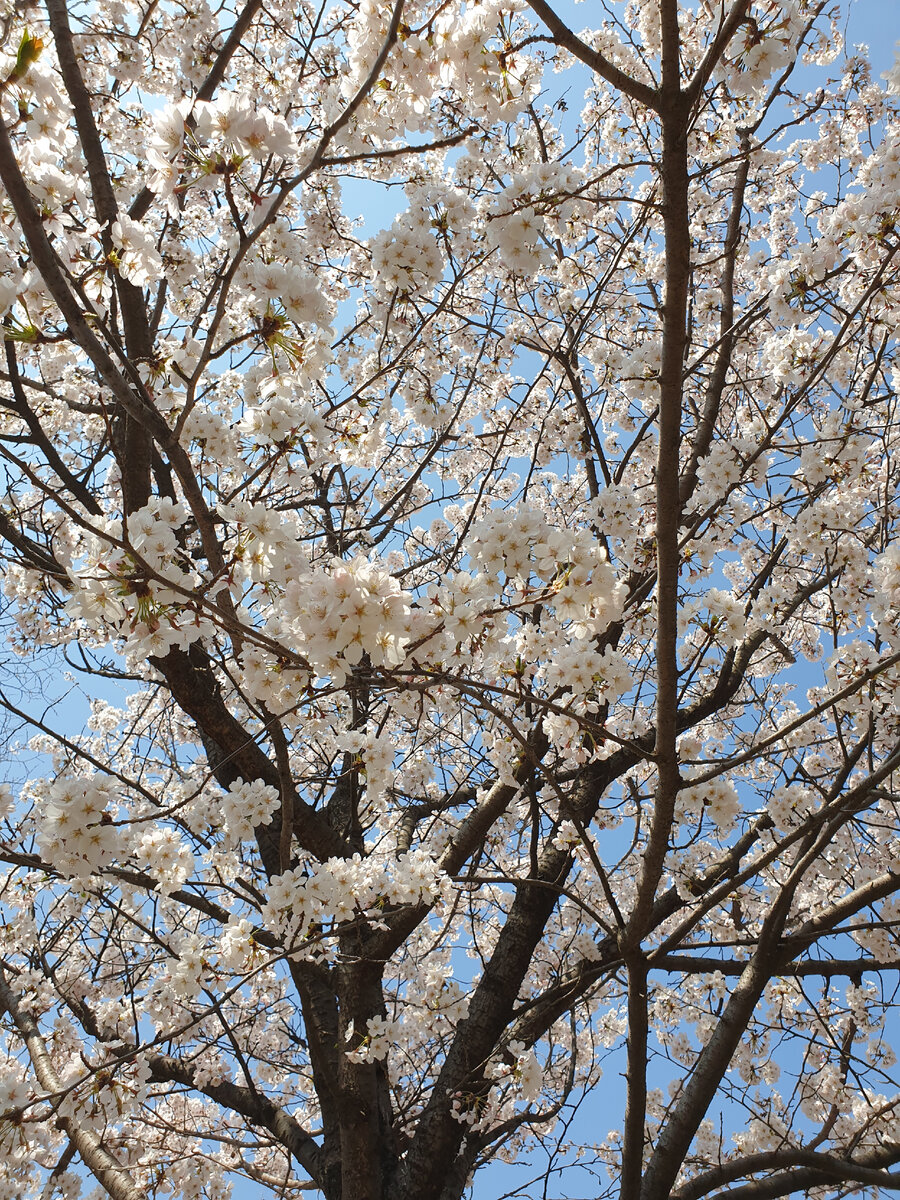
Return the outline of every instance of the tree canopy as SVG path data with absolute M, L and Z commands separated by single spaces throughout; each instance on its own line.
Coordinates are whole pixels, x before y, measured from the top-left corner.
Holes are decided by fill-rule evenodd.
M 842 37 L 842 14 L 826 0 L 629 0 L 554 9 L 544 0 L 4 0 L 0 8 L 0 522 L 7 723 L 7 783 L 0 798 L 0 1200 L 285 1197 L 312 1191 L 327 1200 L 461 1200 L 491 1160 L 531 1164 L 503 1190 L 526 1196 L 760 1200 L 900 1188 L 900 1086 L 891 1045 L 900 958 L 900 714 L 899 365 L 900 68 L 882 80 Z M 44 702 L 64 670 L 90 705 L 84 720 Z

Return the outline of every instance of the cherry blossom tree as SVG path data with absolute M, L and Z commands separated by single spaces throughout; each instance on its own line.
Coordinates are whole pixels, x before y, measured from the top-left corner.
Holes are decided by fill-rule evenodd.
M 73 673 L 91 708 L 83 723 L 3 686 L 2 706 L 26 737 L 0 798 L 0 1198 L 291 1197 L 309 1190 L 329 1200 L 460 1200 L 489 1161 L 529 1163 L 499 1188 L 524 1196 L 763 1200 L 900 1187 L 900 1087 L 891 1046 L 900 917 L 900 551 L 898 508 L 900 69 L 882 81 L 841 37 L 842 14 L 825 0 L 630 0 L 555 10 L 544 0 L 103 0 L 0 3 L 0 426 L 3 619 L 11 656 Z

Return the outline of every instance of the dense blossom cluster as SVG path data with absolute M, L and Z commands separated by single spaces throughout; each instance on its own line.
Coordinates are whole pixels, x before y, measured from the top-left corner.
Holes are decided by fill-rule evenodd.
M 371 855 L 364 861 L 359 855 L 349 859 L 330 859 L 318 866 L 312 874 L 305 870 L 294 869 L 271 880 L 268 902 L 263 912 L 267 925 L 285 934 L 293 945 L 298 946 L 311 927 L 317 928 L 351 919 L 357 914 L 380 907 L 432 901 L 440 894 L 440 879 L 434 862 L 427 854 L 418 851 L 396 856 Z M 313 946 L 310 952 L 319 953 L 321 948 Z
M 115 799 L 114 782 L 104 776 L 57 778 L 48 788 L 36 822 L 41 852 L 65 874 L 89 875 L 101 869 L 119 854 L 122 846 L 122 833 L 115 825 L 111 806 Z
M 321 677 L 337 676 L 342 683 L 347 667 L 359 663 L 364 653 L 374 666 L 395 666 L 403 661 L 410 597 L 389 573 L 359 556 L 348 562 L 336 558 L 327 572 L 316 572 L 288 584 L 277 620 L 279 636 L 295 627 L 301 635 L 303 652 Z
M 441 277 L 444 265 L 443 257 L 426 213 L 415 214 L 411 212 L 397 218 L 391 227 L 378 234 L 370 245 L 372 266 L 378 291 L 386 297 L 414 295 L 421 291 L 430 292 Z

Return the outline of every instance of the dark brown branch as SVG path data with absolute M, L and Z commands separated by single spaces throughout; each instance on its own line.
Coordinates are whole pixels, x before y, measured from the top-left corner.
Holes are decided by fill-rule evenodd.
M 709 1039 L 702 1049 L 690 1074 L 661 1126 L 653 1153 L 645 1170 L 640 1192 L 641 1200 L 665 1200 L 669 1197 L 690 1145 L 708 1109 L 768 982 L 779 966 L 778 944 L 794 894 L 803 874 L 796 869 L 781 891 L 765 921 L 752 957 L 746 964 Z
M 737 1180 L 759 1172 L 775 1170 L 781 1173 L 726 1192 L 730 1200 L 770 1200 L 816 1186 L 840 1181 L 893 1190 L 900 1189 L 900 1173 L 892 1173 L 882 1169 L 900 1161 L 900 1147 L 890 1144 L 862 1154 L 857 1158 L 842 1158 L 801 1148 L 779 1150 L 748 1155 L 701 1174 L 672 1193 L 672 1200 L 697 1200 L 715 1190 Z
M 49 551 L 45 549 L 13 525 L 12 521 L 5 511 L 0 508 L 0 537 L 13 545 L 22 557 L 23 565 L 67 586 L 69 582 L 68 573 Z
M 648 971 L 645 956 L 638 951 L 629 953 L 626 963 L 628 977 L 627 988 L 627 1047 L 626 1090 L 620 1192 L 620 1200 L 638 1200 L 643 1169 L 646 1131 L 647 1077 L 649 1029 L 648 1008 Z
M 266 1130 L 287 1150 L 315 1183 L 321 1187 L 322 1151 L 311 1135 L 288 1113 L 258 1091 L 226 1081 L 215 1084 L 199 1084 L 190 1065 L 169 1055 L 151 1055 L 148 1060 L 152 1081 L 158 1083 L 176 1083 L 207 1096 L 225 1108 L 243 1116 L 250 1124 Z
M 545 0 L 529 0 L 529 4 L 537 16 L 541 18 L 550 30 L 556 44 L 567 50 L 615 88 L 646 107 L 654 109 L 658 107 L 659 96 L 656 90 L 626 74 L 578 37 L 562 20 Z
M 187 652 L 173 647 L 164 658 L 152 659 L 152 664 L 162 673 L 177 703 L 194 721 L 202 736 L 211 768 L 219 782 L 226 788 L 239 779 L 249 782 L 259 779 L 279 791 L 281 782 L 277 768 L 227 707 L 219 692 L 210 661 L 195 642 Z M 321 814 L 297 797 L 294 806 L 294 830 L 302 846 L 322 860 L 348 853 L 347 845 Z M 271 877 L 281 873 L 280 819 L 257 829 L 257 838 L 265 867 Z
M 719 30 L 690 82 L 685 90 L 691 105 L 695 103 L 719 62 L 723 52 L 741 24 L 750 5 L 750 0 L 735 0 L 733 7 L 722 23 Z
M 810 959 L 799 962 L 781 963 L 772 978 L 783 978 L 820 977 L 824 979 L 835 977 L 854 978 L 866 972 L 900 971 L 900 959 L 889 961 L 860 958 L 856 959 Z M 650 969 L 682 974 L 712 974 L 717 972 L 727 977 L 741 976 L 746 967 L 746 961 L 687 954 L 667 954 L 653 960 Z
M 89 177 L 97 220 L 103 226 L 113 222 L 119 213 L 106 161 L 102 143 L 94 118 L 89 95 L 77 58 L 65 0 L 45 0 L 64 84 L 71 103 Z
M 94 495 L 82 481 L 71 472 L 44 431 L 24 392 L 16 358 L 14 341 L 7 339 L 5 343 L 5 352 L 10 384 L 15 402 L 15 410 L 27 426 L 35 444 L 43 453 L 48 464 L 62 482 L 91 515 L 99 516 L 102 510 Z
M 843 922 L 868 906 L 891 895 L 900 888 L 900 863 L 895 869 L 881 872 L 873 879 L 848 894 L 808 921 L 784 940 L 784 945 L 795 954 L 821 936 L 834 930 Z
M 47 7 L 66 91 L 71 102 L 89 176 L 94 204 L 105 251 L 108 255 L 112 248 L 111 225 L 118 217 L 118 208 L 99 132 L 94 119 L 90 97 L 76 56 L 65 0 L 47 0 Z M 130 513 L 144 506 L 151 495 L 151 439 L 145 423 L 126 411 L 124 415 L 124 436 L 116 439 L 121 471 L 125 513 Z M 141 289 L 116 272 L 115 282 L 125 334 L 125 350 L 133 363 L 146 361 L 152 356 L 153 340 Z
M 660 172 L 665 243 L 665 298 L 659 390 L 660 399 L 656 484 L 657 631 L 656 646 L 656 756 L 658 775 L 654 810 L 644 856 L 636 902 L 627 930 L 626 944 L 635 948 L 644 936 L 665 860 L 680 779 L 676 746 L 678 727 L 678 588 L 680 557 L 678 533 L 680 521 L 679 480 L 683 376 L 691 260 L 691 243 L 688 197 L 687 138 L 688 105 L 680 90 L 678 14 L 676 0 L 662 0 L 662 108 L 663 146 Z
M 28 186 L 21 173 L 5 123 L 0 119 L 0 176 L 30 251 L 35 266 L 76 341 L 94 365 L 101 379 L 127 414 L 144 425 L 165 445 L 172 439 L 167 425 L 143 395 L 138 393 L 124 378 L 111 355 L 95 334 L 88 319 L 96 319 L 96 314 L 84 310 L 71 289 L 63 269 L 45 232 L 42 221 Z

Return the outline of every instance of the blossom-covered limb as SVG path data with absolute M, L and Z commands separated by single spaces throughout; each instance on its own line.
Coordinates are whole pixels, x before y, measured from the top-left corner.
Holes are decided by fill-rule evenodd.
M 84 1127 L 77 1118 L 61 1112 L 54 1118 L 75 1147 L 81 1160 L 97 1181 L 114 1200 L 140 1200 L 142 1193 L 128 1173 L 104 1145 L 102 1139 L 89 1128 Z M 10 1015 L 25 1045 L 36 1077 L 42 1089 L 51 1095 L 63 1092 L 63 1086 L 55 1070 L 43 1036 L 32 1013 L 24 1007 L 10 984 L 6 970 L 0 966 L 0 1008 Z

